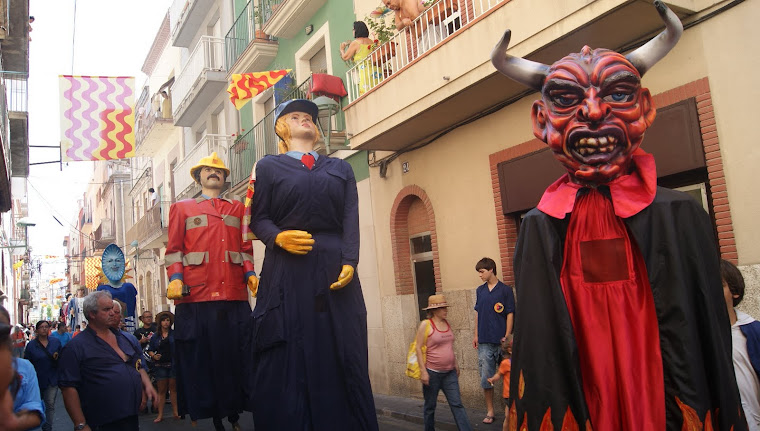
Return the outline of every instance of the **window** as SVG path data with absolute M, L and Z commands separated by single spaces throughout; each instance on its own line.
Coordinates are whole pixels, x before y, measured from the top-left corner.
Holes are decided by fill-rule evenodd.
M 427 306 L 428 297 L 435 294 L 435 277 L 433 261 L 432 244 L 430 232 L 426 232 L 410 237 L 410 250 L 415 290 L 417 296 L 418 308 L 420 311 L 420 320 L 426 319 L 426 311 L 421 309 Z

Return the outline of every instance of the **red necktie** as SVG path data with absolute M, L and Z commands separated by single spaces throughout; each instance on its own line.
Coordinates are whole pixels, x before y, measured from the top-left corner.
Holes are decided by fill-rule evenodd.
M 313 155 L 307 153 L 302 156 L 301 161 L 310 171 L 313 166 L 315 162 L 315 159 Z

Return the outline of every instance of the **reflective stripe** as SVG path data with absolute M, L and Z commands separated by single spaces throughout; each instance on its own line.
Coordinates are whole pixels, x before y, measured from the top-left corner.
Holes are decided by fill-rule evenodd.
M 253 263 L 253 255 L 245 253 L 241 253 L 242 256 L 244 261 L 247 261 Z
M 230 215 L 222 215 L 223 220 L 225 225 L 240 229 L 240 222 L 240 218 Z
M 226 251 L 227 254 L 229 262 L 236 264 L 241 265 L 243 264 L 243 260 L 242 256 L 240 252 L 230 251 Z
M 208 262 L 208 252 L 191 252 L 184 255 L 183 264 L 186 265 L 199 265 L 205 262 Z
M 167 266 L 178 263 L 183 262 L 183 253 L 181 252 L 174 252 L 176 253 L 167 254 L 164 259 Z
M 186 231 L 195 228 L 208 226 L 208 215 L 197 215 L 195 216 L 191 216 L 187 218 L 185 222 L 186 226 Z

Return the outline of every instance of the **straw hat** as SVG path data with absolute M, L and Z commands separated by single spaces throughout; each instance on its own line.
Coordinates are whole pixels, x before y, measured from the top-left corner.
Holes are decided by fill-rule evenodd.
M 155 321 L 159 326 L 161 321 L 164 317 L 168 315 L 170 323 L 170 325 L 174 325 L 174 314 L 169 311 L 162 311 L 155 316 Z
M 443 294 L 437 294 L 431 295 L 428 299 L 428 307 L 422 309 L 424 310 L 429 310 L 439 308 L 444 308 L 449 306 Z

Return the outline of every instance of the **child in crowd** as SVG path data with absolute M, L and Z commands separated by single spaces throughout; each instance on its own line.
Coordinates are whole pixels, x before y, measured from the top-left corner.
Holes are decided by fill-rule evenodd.
M 760 430 L 760 387 L 758 383 L 760 360 L 760 323 L 747 314 L 734 308 L 738 306 L 744 297 L 745 289 L 745 283 L 742 275 L 738 268 L 729 261 L 721 260 L 721 273 L 723 285 L 724 296 L 731 326 L 732 342 L 732 353 L 735 375 L 741 398 L 741 402 L 750 431 Z
M 502 341 L 501 346 L 503 358 L 496 373 L 491 377 L 486 380 L 492 384 L 503 376 L 504 377 L 503 386 L 503 396 L 505 404 L 505 417 L 502 429 L 503 431 L 507 431 L 508 427 L 509 411 L 510 405 L 509 394 L 511 363 L 512 348 L 513 334 L 511 334 Z

